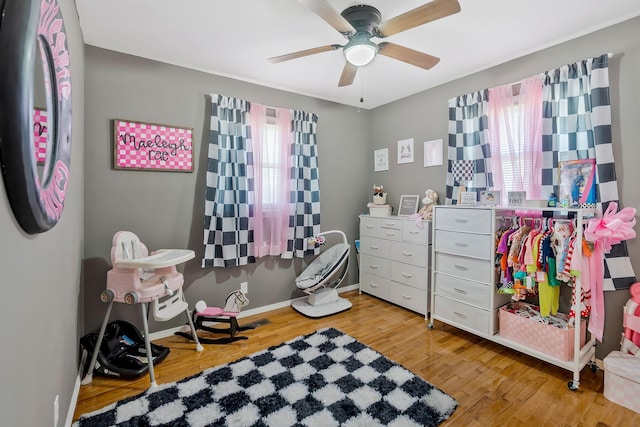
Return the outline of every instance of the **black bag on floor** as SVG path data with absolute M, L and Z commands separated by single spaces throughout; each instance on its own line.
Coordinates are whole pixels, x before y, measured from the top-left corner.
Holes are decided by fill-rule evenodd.
M 112 377 L 133 378 L 146 374 L 148 370 L 147 357 L 144 338 L 135 326 L 125 321 L 116 320 L 107 324 L 102 342 L 93 373 Z M 80 342 L 81 350 L 87 350 L 87 357 L 83 374 L 84 378 L 95 347 L 98 336 L 98 333 L 89 333 L 81 338 Z M 154 365 L 162 361 L 170 352 L 169 348 L 151 343 L 151 349 Z

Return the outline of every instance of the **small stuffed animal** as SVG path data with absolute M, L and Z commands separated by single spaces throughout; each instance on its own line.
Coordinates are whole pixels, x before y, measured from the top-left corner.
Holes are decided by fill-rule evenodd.
M 425 196 L 422 200 L 423 206 L 420 210 L 419 213 L 424 220 L 431 220 L 433 215 L 433 207 L 438 204 L 438 196 L 437 192 L 431 189 L 425 190 Z
M 384 189 L 382 185 L 374 185 L 373 188 L 374 191 L 373 196 L 373 203 L 377 205 L 381 205 L 386 203 L 386 198 L 387 194 L 384 191 Z

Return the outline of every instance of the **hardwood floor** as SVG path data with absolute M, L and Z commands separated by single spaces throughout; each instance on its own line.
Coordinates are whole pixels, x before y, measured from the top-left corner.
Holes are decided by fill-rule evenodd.
M 289 307 L 241 319 L 240 325 L 264 320 L 264 325 L 244 333 L 249 339 L 225 345 L 205 345 L 205 352 L 197 353 L 192 342 L 176 336 L 160 339 L 155 343 L 171 347 L 169 357 L 155 367 L 157 384 L 179 380 L 213 366 L 230 362 L 241 357 L 325 327 L 334 327 L 350 335 L 390 358 L 454 397 L 460 403 L 454 414 L 443 426 L 578 426 L 619 427 L 640 425 L 640 415 L 604 398 L 603 371 L 594 373 L 587 367 L 582 371 L 580 388 L 573 393 L 566 385 L 572 376 L 570 372 L 438 322 L 431 331 L 422 316 L 365 294 L 352 291 L 342 294 L 353 302 L 353 308 L 341 314 L 319 319 L 306 318 Z M 95 375 L 92 384 L 81 387 L 74 416 L 74 421 L 83 413 L 95 410 L 113 402 L 145 391 L 149 385 L 148 374 L 136 380 L 119 380 Z

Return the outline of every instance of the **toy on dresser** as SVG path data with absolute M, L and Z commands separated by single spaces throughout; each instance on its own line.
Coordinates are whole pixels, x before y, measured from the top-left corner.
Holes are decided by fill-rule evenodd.
M 387 194 L 384 190 L 383 185 L 373 185 L 373 203 L 368 203 L 369 213 L 372 216 L 390 216 L 391 214 L 392 207 L 386 203 L 387 198 Z
M 438 196 L 437 192 L 431 189 L 425 190 L 425 196 L 422 200 L 423 206 L 418 213 L 424 220 L 431 220 L 433 215 L 433 209 L 438 203 Z

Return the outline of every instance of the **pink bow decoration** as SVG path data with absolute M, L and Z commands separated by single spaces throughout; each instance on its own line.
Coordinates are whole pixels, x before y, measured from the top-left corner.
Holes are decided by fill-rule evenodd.
M 636 223 L 635 215 L 636 213 L 636 208 L 625 208 L 616 213 L 617 207 L 617 202 L 610 202 L 607 209 L 601 218 L 594 218 L 589 220 L 584 234 L 587 241 L 600 244 L 604 253 L 609 253 L 613 245 L 620 243 L 625 240 L 637 237 L 633 228 Z
M 625 208 L 616 213 L 618 206 L 616 202 L 610 202 L 602 217 L 588 220 L 584 235 L 586 240 L 594 243 L 594 250 L 589 265 L 589 276 L 592 280 L 591 286 L 592 296 L 592 310 L 588 329 L 598 340 L 602 342 L 604 323 L 604 298 L 603 289 L 604 267 L 604 254 L 609 253 L 614 245 L 626 240 L 636 237 L 636 233 L 633 229 L 636 223 L 635 215 L 637 210 L 633 208 Z

